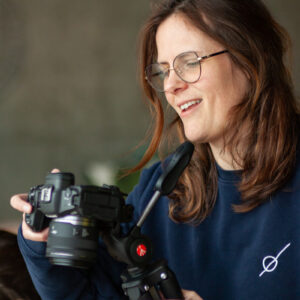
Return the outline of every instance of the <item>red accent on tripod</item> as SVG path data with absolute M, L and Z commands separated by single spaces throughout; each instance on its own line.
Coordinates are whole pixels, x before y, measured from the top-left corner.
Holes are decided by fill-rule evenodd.
M 143 256 L 147 253 L 147 249 L 145 245 L 143 244 L 139 244 L 136 249 L 136 251 L 138 255 L 139 256 Z

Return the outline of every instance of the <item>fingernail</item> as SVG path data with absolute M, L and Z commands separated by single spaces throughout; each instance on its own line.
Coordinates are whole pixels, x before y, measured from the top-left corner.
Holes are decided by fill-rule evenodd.
M 31 207 L 28 205 L 24 205 L 23 208 L 24 212 L 29 213 L 31 212 Z

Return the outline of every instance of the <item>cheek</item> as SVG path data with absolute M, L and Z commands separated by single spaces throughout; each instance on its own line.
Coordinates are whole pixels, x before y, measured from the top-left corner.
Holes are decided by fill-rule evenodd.
M 227 103 L 223 104 L 229 106 L 232 104 L 237 104 L 244 96 L 247 88 L 248 80 L 246 76 L 228 57 L 224 56 L 225 57 L 221 57 L 219 63 L 212 65 L 211 63 L 211 68 L 207 68 L 206 71 L 207 71 L 206 78 L 207 89 L 216 94 L 221 98 L 225 99 Z
M 214 80 L 207 81 L 203 86 L 204 96 L 204 111 L 203 116 L 206 121 L 206 125 L 212 129 L 217 130 L 221 130 L 226 126 L 229 114 L 233 106 L 234 106 L 240 102 L 242 98 L 241 94 L 236 92 L 237 90 L 233 83 L 231 79 L 221 76 L 218 81 L 215 76 Z
M 228 72 L 221 74 L 216 75 L 214 82 L 208 89 L 210 89 L 214 100 L 214 109 L 218 111 L 219 115 L 226 116 L 232 107 L 236 105 L 241 102 L 244 97 L 246 93 L 247 81 L 248 81 L 244 75 L 245 74 L 239 74 L 231 70 L 234 72 Z
M 165 95 L 165 98 L 163 99 L 162 100 L 163 103 L 167 103 L 170 106 L 178 113 L 179 108 L 175 105 L 175 101 L 174 96 L 170 95 Z
M 167 101 L 168 104 L 172 106 L 172 97 L 169 95 L 164 94 L 166 95 L 164 96 L 166 101 Z M 161 101 L 163 102 L 163 98 Z

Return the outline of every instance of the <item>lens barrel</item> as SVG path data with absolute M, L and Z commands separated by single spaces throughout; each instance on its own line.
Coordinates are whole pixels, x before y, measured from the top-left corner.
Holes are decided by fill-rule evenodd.
M 47 244 L 46 255 L 52 264 L 64 266 L 76 267 L 85 269 L 90 267 L 96 260 L 97 256 L 97 252 L 99 231 L 96 225 L 96 220 L 76 215 L 68 215 L 64 217 L 53 219 L 50 223 L 49 235 Z

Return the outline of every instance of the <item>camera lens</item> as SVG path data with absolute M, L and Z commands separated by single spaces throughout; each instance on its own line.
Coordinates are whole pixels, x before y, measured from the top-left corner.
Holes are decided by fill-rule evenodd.
M 88 268 L 96 261 L 98 242 L 98 236 L 99 232 L 94 219 L 83 217 L 76 215 L 69 215 L 64 217 L 53 219 L 50 223 L 49 235 L 47 244 L 46 255 L 52 264 L 66 266 L 81 268 Z

